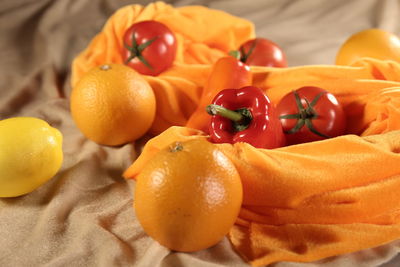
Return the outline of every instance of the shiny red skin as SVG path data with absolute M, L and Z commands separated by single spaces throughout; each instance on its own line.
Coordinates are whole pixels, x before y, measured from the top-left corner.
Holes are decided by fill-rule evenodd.
M 212 116 L 209 123 L 210 141 L 214 143 L 230 143 L 245 142 L 250 144 L 257 148 L 263 148 L 270 149 L 285 146 L 285 137 L 278 117 L 275 109 L 268 98 L 261 89 L 253 86 L 247 86 L 239 89 L 226 89 L 219 92 L 214 98 L 212 102 L 214 104 L 219 105 L 231 110 L 236 110 L 242 108 L 248 108 L 253 117 L 247 129 L 240 131 L 235 131 L 230 120 L 224 117 L 216 115 Z
M 156 76 L 172 66 L 173 62 L 175 59 L 177 47 L 177 42 L 174 33 L 165 25 L 156 21 L 150 20 L 136 23 L 129 27 L 125 32 L 123 38 L 123 43 L 132 46 L 132 37 L 134 32 L 138 46 L 150 40 L 155 39 L 154 42 L 143 50 L 142 55 L 148 62 L 152 68 L 148 67 L 136 57 L 127 63 L 126 60 L 130 57 L 131 53 L 125 46 L 122 49 L 122 57 L 125 64 L 142 74 L 147 75 Z
M 320 92 L 324 93 L 313 108 L 318 115 L 317 118 L 312 118 L 312 124 L 317 131 L 330 137 L 334 137 L 345 134 L 346 126 L 346 117 L 342 107 L 334 95 L 321 88 L 317 87 L 307 86 L 296 90 L 300 97 L 303 107 L 307 107 L 306 98 L 310 103 Z M 286 138 L 288 145 L 315 141 L 327 139 L 310 131 L 308 127 L 305 124 L 297 133 L 289 134 L 286 133 Z M 284 96 L 278 104 L 277 107 L 278 116 L 298 113 L 298 110 L 293 91 Z M 298 119 L 280 119 L 285 133 L 296 126 L 297 120 Z
M 256 43 L 252 52 L 248 58 L 243 62 L 251 66 L 279 67 L 287 67 L 288 65 L 286 56 L 282 49 L 275 43 L 267 39 L 263 38 L 256 38 L 246 42 L 241 46 L 239 50 L 243 57 L 243 54 L 247 54 L 255 41 Z

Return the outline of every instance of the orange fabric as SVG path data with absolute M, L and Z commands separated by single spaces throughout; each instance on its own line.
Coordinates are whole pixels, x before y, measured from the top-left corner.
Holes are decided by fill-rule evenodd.
M 234 163 L 241 176 L 244 193 L 242 209 L 236 224 L 231 230 L 229 237 L 236 251 L 256 267 L 278 261 L 291 261 L 306 262 L 377 246 L 400 238 L 400 200 L 398 193 L 400 186 L 400 90 L 400 64 L 392 62 L 369 59 L 364 59 L 349 67 L 329 66 L 309 66 L 281 69 L 253 67 L 254 84 L 263 88 L 275 104 L 284 95 L 290 91 L 306 85 L 319 86 L 333 92 L 342 104 L 348 118 L 348 135 L 321 141 L 279 148 L 271 150 L 257 149 L 245 143 L 229 144 L 216 144 Z M 179 127 L 172 127 L 150 141 L 145 147 L 141 155 L 123 175 L 127 178 L 135 178 L 145 164 L 160 149 L 175 141 L 183 141 L 194 138 L 205 138 L 201 131 Z
M 208 77 L 211 68 L 211 64 L 221 57 L 226 56 L 229 51 L 236 49 L 245 41 L 254 37 L 254 25 L 247 20 L 233 16 L 225 12 L 200 6 L 190 6 L 175 8 L 162 2 L 155 2 L 146 6 L 136 5 L 130 5 L 120 9 L 111 16 L 100 33 L 94 37 L 89 46 L 74 59 L 72 67 L 72 87 L 90 68 L 106 63 L 122 63 L 121 51 L 122 47 L 122 37 L 126 29 L 135 22 L 152 19 L 163 23 L 169 27 L 175 34 L 178 42 L 177 55 L 172 67 L 156 77 L 143 75 L 153 88 L 157 101 L 156 118 L 150 131 L 154 134 L 159 133 L 173 125 L 184 125 L 196 107 L 202 93 L 202 89 Z
M 400 203 L 398 193 L 400 189 L 400 131 L 392 131 L 385 134 L 363 137 L 348 135 L 317 142 L 285 147 L 271 150 L 257 149 L 245 143 L 227 144 L 216 144 L 234 163 L 241 177 L 243 185 L 243 205 L 236 225 L 231 229 L 229 237 L 236 251 L 254 266 L 260 266 L 279 261 L 290 261 L 307 262 L 377 246 L 400 238 Z M 184 141 L 196 138 L 205 138 L 200 131 L 182 127 L 172 127 L 147 143 L 140 157 L 123 175 L 127 178 L 134 178 L 156 152 L 175 141 Z
M 323 88 L 334 94 L 342 105 L 347 117 L 347 133 L 361 134 L 365 131 L 374 118 L 370 116 L 365 116 L 365 108 L 367 103 L 372 101 L 373 96 L 377 97 L 385 90 L 391 89 L 396 90 L 400 85 L 400 64 L 393 61 L 382 61 L 369 58 L 365 58 L 355 62 L 353 66 L 315 65 L 304 66 L 288 68 L 271 68 L 253 67 L 253 85 L 264 88 L 273 103 L 277 103 L 284 95 L 291 91 L 299 88 L 303 86 L 315 86 Z M 367 112 L 374 112 L 373 109 Z M 388 118 L 380 118 L 385 120 Z

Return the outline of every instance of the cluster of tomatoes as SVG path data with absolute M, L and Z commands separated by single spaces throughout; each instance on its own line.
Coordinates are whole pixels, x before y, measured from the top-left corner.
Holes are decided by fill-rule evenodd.
M 308 86 L 297 89 L 283 97 L 275 107 L 261 89 L 251 86 L 247 86 L 239 89 L 226 89 L 213 96 L 212 104 L 207 107 L 207 111 L 211 116 L 207 130 L 211 141 L 217 143 L 226 143 L 247 142 L 258 148 L 272 148 L 324 139 L 344 134 L 346 123 L 345 116 L 342 108 L 335 96 L 321 88 Z M 144 21 L 134 24 L 126 30 L 123 38 L 124 46 L 122 54 L 125 64 L 142 74 L 156 76 L 172 66 L 177 50 L 177 42 L 174 33 L 165 25 L 156 21 Z M 262 38 L 255 38 L 244 43 L 230 55 L 235 56 L 238 63 L 247 66 L 287 67 L 286 56 L 278 45 L 269 40 Z M 202 106 L 202 112 L 206 112 Z
M 157 21 L 149 20 L 136 23 L 130 26 L 125 32 L 123 38 L 123 49 L 122 54 L 125 64 L 131 67 L 142 74 L 156 76 L 171 67 L 176 55 L 177 45 L 177 41 L 173 32 L 165 25 Z M 273 67 L 287 67 L 287 62 L 286 57 L 281 48 L 276 44 L 269 40 L 262 38 L 257 38 L 248 41 L 241 45 L 238 50 L 240 61 L 250 65 Z

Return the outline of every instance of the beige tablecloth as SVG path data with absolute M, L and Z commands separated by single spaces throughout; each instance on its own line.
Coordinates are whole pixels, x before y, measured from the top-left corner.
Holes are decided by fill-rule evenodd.
M 0 266 L 136 266 L 140 267 L 195 266 L 249 266 L 232 251 L 229 241 L 225 239 L 212 248 L 194 253 L 173 253 L 159 245 L 145 234 L 135 216 L 132 206 L 133 198 L 129 184 L 121 177 L 122 173 L 138 155 L 145 139 L 117 148 L 100 146 L 86 139 L 75 126 L 69 111 L 69 97 L 71 90 L 69 82 L 71 61 L 101 28 L 109 16 L 120 7 L 134 3 L 146 4 L 152 1 L 104 0 L 1 0 L 0 5 L 0 119 L 18 116 L 32 116 L 44 119 L 64 134 L 64 161 L 60 172 L 51 180 L 32 193 L 18 198 L 0 199 Z M 199 4 L 222 10 L 255 22 L 257 35 L 273 40 L 285 50 L 290 66 L 313 64 L 333 64 L 336 53 L 341 43 L 354 32 L 367 28 L 377 27 L 400 34 L 400 2 L 396 0 L 312 0 L 294 1 L 254 0 L 250 1 L 232 0 L 204 0 L 200 1 L 179 0 L 166 2 L 177 6 Z M 400 241 L 380 247 L 305 264 L 280 262 L 274 265 L 280 267 L 297 266 L 400 266 Z

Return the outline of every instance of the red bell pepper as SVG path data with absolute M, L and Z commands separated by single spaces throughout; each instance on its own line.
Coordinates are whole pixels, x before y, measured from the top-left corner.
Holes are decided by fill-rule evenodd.
M 258 148 L 277 148 L 285 145 L 285 138 L 281 124 L 278 116 L 268 97 L 264 93 L 261 89 L 253 86 L 247 86 L 239 89 L 226 89 L 219 92 L 214 98 L 211 105 L 207 106 L 207 112 L 212 116 L 209 122 L 210 141 L 214 143 L 227 143 L 246 142 Z
M 234 87 L 238 88 L 252 84 L 252 73 L 249 66 L 248 66 L 235 57 L 229 56 L 221 58 L 214 63 L 207 82 L 205 86 L 197 108 L 193 113 L 187 122 L 186 127 L 198 129 L 208 133 L 208 115 L 205 111 L 205 109 L 211 102 L 214 96 L 220 91 L 226 88 L 230 88 Z

